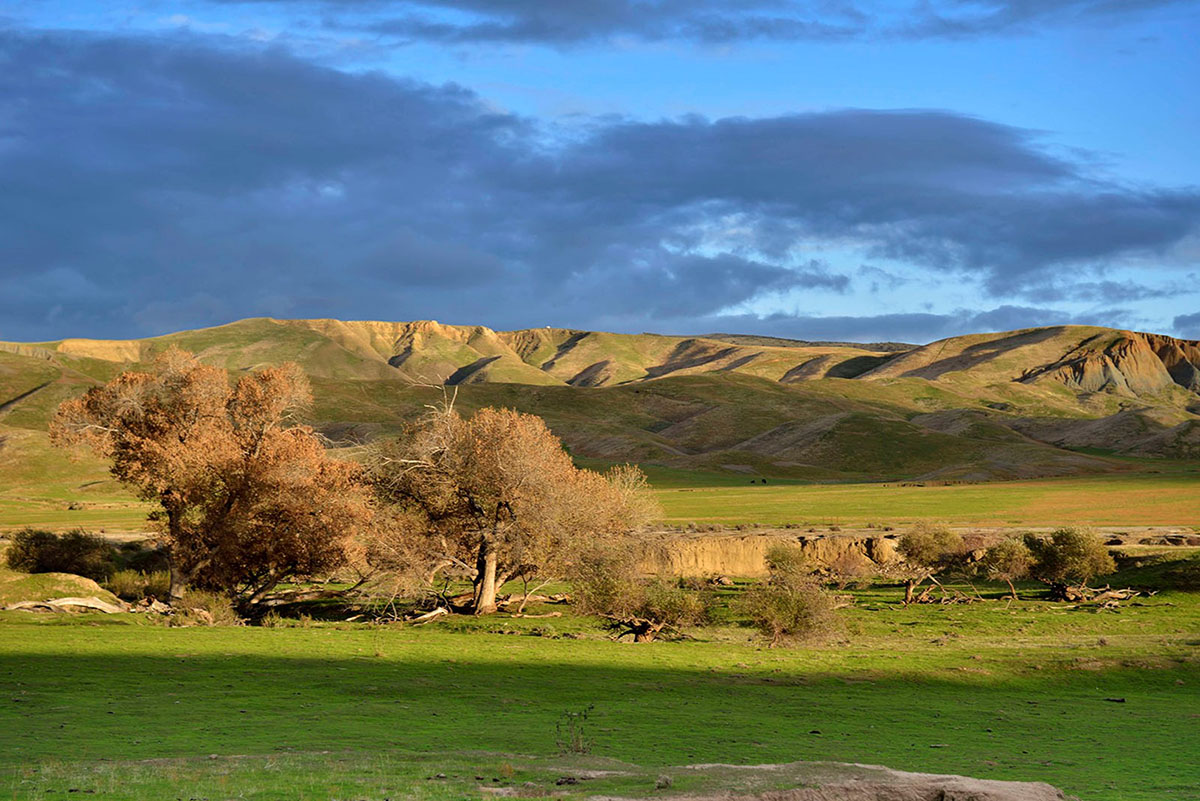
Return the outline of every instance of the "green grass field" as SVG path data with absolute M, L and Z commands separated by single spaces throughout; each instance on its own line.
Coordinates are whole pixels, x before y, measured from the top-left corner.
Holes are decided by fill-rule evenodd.
M 651 468 L 648 472 L 667 523 L 783 524 L 899 524 L 930 519 L 962 524 L 1035 525 L 1077 524 L 1145 526 L 1149 525 L 1200 526 L 1200 472 L 1143 473 L 1075 478 L 924 486 L 899 483 L 845 484 L 809 484 L 776 480 L 751 485 L 748 478 L 701 472 Z M 31 525 L 60 530 L 77 527 L 123 532 L 145 530 L 149 506 L 123 493 L 114 482 L 107 481 L 75 491 L 68 486 L 50 483 L 43 488 L 18 485 L 0 491 L 0 531 Z
M 735 486 L 665 486 L 655 491 L 668 523 L 699 522 L 730 524 L 759 523 L 768 525 L 826 523 L 857 525 L 872 523 L 895 524 L 927 519 L 958 523 L 1030 525 L 1080 524 L 1145 526 L 1150 525 L 1200 526 L 1200 474 L 1164 473 L 950 485 L 874 484 L 802 485 L 778 483 L 749 485 L 747 478 Z
M 855 761 L 904 769 L 1051 782 L 1087 801 L 1143 801 L 1200 797 L 1194 735 L 1200 715 L 1200 595 L 1168 591 L 1108 614 L 1043 602 L 995 600 L 970 605 L 902 607 L 895 586 L 859 591 L 855 607 L 841 611 L 842 631 L 829 642 L 793 649 L 765 650 L 750 630 L 731 623 L 696 631 L 694 641 L 636 645 L 612 643 L 587 619 L 462 618 L 424 628 L 319 623 L 290 628 L 163 628 L 126 616 L 53 617 L 0 612 L 0 791 L 17 799 L 55 799 L 74 789 L 109 799 L 176 798 L 480 798 L 479 786 L 534 784 L 538 792 L 558 791 L 554 779 L 587 767 L 622 771 L 565 789 L 576 794 L 654 795 L 653 778 L 663 772 L 679 778 L 676 790 L 698 789 L 730 778 L 677 767 L 697 763 L 763 764 L 809 760 Z M 584 732 L 594 743 L 590 756 L 559 756 L 555 729 L 565 713 L 592 707 Z

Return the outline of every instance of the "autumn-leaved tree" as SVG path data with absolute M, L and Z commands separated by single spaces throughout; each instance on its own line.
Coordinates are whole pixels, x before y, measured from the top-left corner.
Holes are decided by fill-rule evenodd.
M 472 581 L 475 614 L 495 612 L 498 587 L 516 575 L 551 575 L 565 567 L 578 543 L 619 535 L 645 522 L 654 507 L 645 501 L 644 478 L 636 468 L 622 468 L 607 476 L 576 468 L 558 440 L 537 416 L 487 407 L 464 419 L 448 401 L 432 411 L 400 437 L 377 445 L 370 460 L 371 477 L 382 499 L 394 509 L 390 530 L 382 533 L 385 543 L 376 543 L 376 553 L 386 552 L 428 581 L 443 571 L 455 570 Z
M 199 363 L 192 355 L 173 347 L 156 359 L 151 372 L 127 372 L 59 407 L 50 430 L 57 444 L 87 448 L 110 460 L 112 476 L 132 487 L 140 497 L 159 505 L 151 515 L 169 555 L 171 573 L 170 600 L 178 601 L 188 585 L 225 592 L 248 608 L 284 580 L 329 570 L 343 563 L 350 538 L 371 519 L 370 492 L 360 481 L 360 467 L 329 457 L 311 428 L 293 422 L 294 413 L 311 401 L 307 379 L 294 364 L 245 374 L 232 386 L 225 371 Z

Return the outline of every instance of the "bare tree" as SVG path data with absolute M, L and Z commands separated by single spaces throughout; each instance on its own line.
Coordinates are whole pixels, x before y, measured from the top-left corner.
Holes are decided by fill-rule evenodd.
M 509 410 L 483 408 L 467 419 L 459 415 L 449 397 L 399 438 L 378 445 L 369 459 L 372 480 L 382 499 L 394 507 L 395 522 L 376 550 L 404 557 L 398 561 L 430 581 L 455 570 L 473 583 L 472 609 L 477 615 L 495 612 L 498 588 L 514 575 L 551 575 L 562 570 L 578 543 L 621 534 L 645 522 L 652 509 L 644 499 L 644 478 L 636 468 L 620 468 L 606 476 L 576 468 L 558 440 L 538 417 Z
M 188 585 L 219 590 L 252 607 L 282 581 L 331 569 L 345 562 L 348 540 L 371 519 L 370 493 L 360 481 L 360 467 L 330 458 L 311 428 L 294 423 L 293 414 L 311 401 L 308 381 L 294 363 L 247 374 L 231 386 L 225 371 L 199 363 L 191 354 L 172 347 L 157 359 L 151 372 L 127 372 L 60 406 L 51 425 L 52 440 L 61 445 L 87 448 L 110 460 L 112 475 L 160 507 L 150 515 L 169 554 L 171 575 L 170 600 L 177 603 Z

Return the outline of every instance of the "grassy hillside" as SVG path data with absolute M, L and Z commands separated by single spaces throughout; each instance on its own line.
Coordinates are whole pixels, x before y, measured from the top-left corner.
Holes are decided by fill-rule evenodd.
M 596 465 L 633 461 L 654 469 L 690 471 L 701 484 L 718 475 L 740 482 L 756 476 L 807 481 L 973 481 L 1137 472 L 1159 459 L 1190 460 L 1200 456 L 1200 398 L 1187 372 L 1200 357 L 1196 343 L 1105 329 L 1072 326 L 960 337 L 916 348 L 884 343 L 871 350 L 842 343 L 814 343 L 723 335 L 719 338 L 630 335 L 557 329 L 498 332 L 482 327 L 416 323 L 252 319 L 212 328 L 135 341 L 66 340 L 29 344 L 0 344 L 0 510 L 24 509 L 34 519 L 53 518 L 70 502 L 118 522 L 139 511 L 111 487 L 97 462 L 73 461 L 49 449 L 44 431 L 58 403 L 127 369 L 144 369 L 155 353 L 175 344 L 232 373 L 290 360 L 298 362 L 312 379 L 316 399 L 310 421 L 335 441 L 353 443 L 398 430 L 440 394 L 428 384 L 453 383 L 462 410 L 502 405 L 542 415 L 579 461 Z

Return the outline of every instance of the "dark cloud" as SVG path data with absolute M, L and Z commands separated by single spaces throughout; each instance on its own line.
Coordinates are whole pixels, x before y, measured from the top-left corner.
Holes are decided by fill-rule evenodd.
M 947 1 L 922 4 L 922 9 L 896 25 L 896 34 L 917 38 L 965 38 L 991 34 L 1028 32 L 1047 25 L 1102 24 L 1118 22 L 1170 6 L 1184 5 L 1187 0 L 1013 0 L 980 3 Z
M 1142 300 L 1168 298 L 1192 291 L 1188 288 L 1179 285 L 1155 286 L 1139 284 L 1129 280 L 1118 281 L 1108 280 L 1095 281 L 1073 280 L 1052 280 L 1048 283 L 1031 285 L 1022 290 L 1021 295 L 1043 302 L 1058 302 L 1069 301 L 1076 302 L 1123 303 Z
M 865 280 L 867 289 L 873 294 L 892 291 L 911 283 L 911 279 L 887 270 L 865 264 L 860 266 L 856 273 L 858 277 Z
M 1173 321 L 1173 327 L 1178 334 L 1182 336 L 1200 339 L 1200 312 L 1176 316 Z
M 1200 192 L 1128 188 L 1100 181 L 1081 164 L 1048 154 L 1031 132 L 945 112 L 849 110 L 758 119 L 635 121 L 591 120 L 568 132 L 495 110 L 467 89 L 402 81 L 376 73 L 350 74 L 308 63 L 277 49 L 250 50 L 229 40 L 170 37 L 135 39 L 0 33 L 0 190 L 0 339 L 35 339 L 66 335 L 140 335 L 259 314 L 399 319 L 432 317 L 504 327 L 548 324 L 601 327 L 612 319 L 631 329 L 677 329 L 768 296 L 827 297 L 850 289 L 852 279 L 812 257 L 823 247 L 854 247 L 921 267 L 978 277 L 999 293 L 1045 283 L 1065 269 L 1167 250 L 1198 225 Z
M 1105 322 L 1098 322 L 1095 314 L 1076 314 L 1048 308 L 1005 305 L 985 310 L 960 309 L 949 313 L 897 313 L 817 316 L 801 314 L 739 315 L 718 315 L 688 320 L 673 320 L 670 333 L 693 333 L 701 331 L 723 331 L 798 339 L 866 342 L 896 341 L 921 344 L 944 338 L 974 333 L 999 332 L 1051 325 L 1129 325 L 1128 313 L 1117 308 L 1098 313 Z M 1195 326 L 1200 331 L 1200 315 L 1196 315 Z
M 1051 25 L 1099 24 L 1143 15 L 1188 0 L 1007 0 L 979 3 L 956 0 L 932 0 L 875 4 L 869 13 L 847 0 L 591 0 L 587 2 L 548 2 L 544 0 L 240 0 L 212 0 L 227 4 L 270 3 L 315 12 L 326 26 L 366 30 L 394 40 L 457 43 L 532 43 L 560 47 L 625 38 L 647 41 L 681 40 L 707 44 L 724 44 L 743 41 L 827 41 L 868 37 L 953 38 L 1024 32 Z

